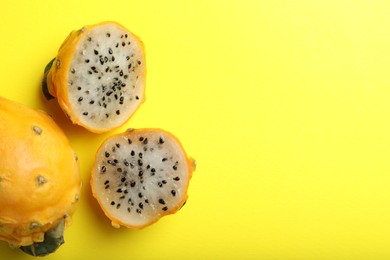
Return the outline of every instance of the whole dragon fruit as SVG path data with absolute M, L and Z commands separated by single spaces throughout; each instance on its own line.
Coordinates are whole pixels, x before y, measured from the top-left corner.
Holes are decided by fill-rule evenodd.
M 73 123 L 80 125 L 93 132 L 100 133 L 114 129 L 125 123 L 132 115 L 144 100 L 145 78 L 146 72 L 144 46 L 140 39 L 121 25 L 115 22 L 105 22 L 83 27 L 79 30 L 71 32 L 59 49 L 57 56 L 46 66 L 42 86 L 44 95 L 48 99 L 56 97 L 60 106 Z
M 152 224 L 165 215 L 172 214 L 179 210 L 187 200 L 187 189 L 195 167 L 195 161 L 187 156 L 179 140 L 169 133 L 160 129 L 132 129 L 108 138 L 97 151 L 95 163 L 92 170 L 91 181 L 92 192 L 114 227 L 142 228 Z
M 13 247 L 19 247 L 25 252 L 32 255 L 41 256 L 54 252 L 64 241 L 63 236 L 64 228 L 70 224 L 80 196 L 81 182 L 77 157 L 64 133 L 55 123 L 50 116 L 43 112 L 35 110 L 10 100 L 0 97 L 0 216 L 0 240 L 6 241 Z

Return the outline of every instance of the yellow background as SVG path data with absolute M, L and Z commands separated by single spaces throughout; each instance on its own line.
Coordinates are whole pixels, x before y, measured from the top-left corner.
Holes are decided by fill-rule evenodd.
M 218 1 L 205 0 L 191 1 L 75 1 L 2 1 L 0 13 L 0 95 L 50 112 L 69 137 L 80 158 L 83 186 L 81 200 L 72 225 L 65 232 L 66 243 L 54 254 L 44 259 L 390 259 L 390 2 L 373 0 L 281 1 L 244 0 Z M 40 85 L 44 66 L 56 53 L 59 46 L 71 30 L 105 20 L 117 20 L 143 39 L 147 53 L 147 78 L 146 101 L 124 127 L 108 134 L 96 135 L 70 124 L 54 102 L 47 103 L 41 98 Z M 97 147 L 108 136 L 129 127 L 159 127 L 169 130 L 179 137 L 188 153 L 197 159 L 198 165 L 190 186 L 188 203 L 179 213 L 162 219 L 154 225 L 143 230 L 113 229 L 90 194 L 89 173 Z M 32 259 L 17 250 L 10 249 L 6 243 L 0 243 L 0 259 Z

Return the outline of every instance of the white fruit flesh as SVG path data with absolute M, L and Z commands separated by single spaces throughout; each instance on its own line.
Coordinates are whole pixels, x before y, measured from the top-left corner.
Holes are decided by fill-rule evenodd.
M 145 60 L 143 48 L 138 39 L 128 31 L 116 24 L 108 23 L 93 28 L 81 39 L 76 48 L 68 73 L 68 94 L 70 103 L 81 124 L 87 125 L 91 128 L 98 129 L 108 129 L 122 125 L 134 112 L 142 102 L 144 98 L 144 90 Z
M 185 201 L 187 194 L 187 189 L 192 170 L 189 169 L 188 160 L 180 144 L 170 135 L 158 130 L 150 130 L 139 132 L 127 132 L 109 139 L 100 147 L 94 167 L 92 184 L 96 192 L 95 196 L 106 213 L 108 212 L 117 221 L 113 220 L 113 225 L 123 224 L 130 227 L 142 227 L 157 220 L 164 215 L 172 213 L 180 208 Z

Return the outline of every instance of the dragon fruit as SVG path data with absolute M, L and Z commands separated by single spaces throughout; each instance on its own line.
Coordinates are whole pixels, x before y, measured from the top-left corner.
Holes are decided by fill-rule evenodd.
M 37 256 L 41 256 L 54 252 L 63 242 L 63 231 L 71 222 L 73 214 L 78 204 L 81 185 L 78 161 L 77 157 L 64 133 L 46 113 L 32 109 L 16 102 L 0 97 L 0 224 L 0 240 L 6 241 L 13 247 L 19 247 L 26 253 Z
M 109 137 L 100 147 L 97 152 L 95 163 L 92 169 L 91 182 L 92 192 L 106 215 L 111 221 L 112 226 L 118 228 L 122 226 L 139 229 L 150 225 L 166 215 L 175 213 L 183 206 L 187 199 L 187 189 L 195 167 L 195 161 L 187 156 L 178 139 L 171 134 L 161 129 L 129 129 L 128 131 Z
M 43 93 L 47 99 L 56 98 L 61 108 L 74 124 L 80 125 L 92 132 L 101 133 L 117 128 L 124 124 L 133 114 L 144 100 L 145 78 L 146 72 L 144 46 L 139 38 L 117 22 L 104 22 L 95 25 L 85 26 L 79 30 L 71 32 L 59 49 L 57 56 L 46 66 L 42 86 Z

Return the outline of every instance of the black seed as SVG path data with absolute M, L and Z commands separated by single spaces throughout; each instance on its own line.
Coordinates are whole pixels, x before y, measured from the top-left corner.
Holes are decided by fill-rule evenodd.
M 118 188 L 116 192 L 118 193 L 121 193 L 122 191 L 122 189 L 120 188 L 119 189 Z
M 128 204 L 132 204 L 133 205 L 132 199 L 130 197 L 128 200 Z
M 180 177 L 176 176 L 177 177 L 173 178 L 173 180 L 178 181 L 180 180 Z
M 128 190 L 127 189 L 123 191 L 125 192 L 123 193 L 128 194 Z
M 143 196 L 143 195 L 140 191 L 138 194 L 139 199 L 140 198 L 144 197 Z
M 101 168 L 101 172 L 104 173 L 106 172 L 106 166 L 102 166 Z
M 125 34 L 125 38 L 128 38 L 128 34 Z
M 127 210 L 130 214 L 131 211 L 130 206 L 129 208 L 128 206 Z
M 159 201 L 159 203 L 165 205 L 165 201 L 164 200 L 160 198 Z
M 130 163 L 130 168 L 133 169 L 134 168 L 134 164 Z
M 139 206 L 140 209 L 143 209 L 143 203 L 141 201 L 138 206 Z
M 83 115 L 86 116 L 88 115 L 88 112 L 83 112 Z
M 176 194 L 176 191 L 175 190 L 171 190 L 172 197 L 173 196 L 177 195 Z
M 132 144 L 132 140 L 130 139 L 128 139 L 128 144 Z
M 120 115 L 120 110 L 117 110 L 116 113 L 118 115 Z
M 141 140 L 141 143 L 144 139 L 145 138 L 141 136 L 139 139 L 140 142 Z
M 128 69 L 131 69 L 132 64 L 130 63 L 129 62 Z
M 167 211 L 168 209 L 168 207 L 166 206 L 162 208 L 163 211 Z
M 99 53 L 95 48 L 94 53 L 96 55 L 100 54 Z
M 91 60 L 87 59 L 86 58 L 85 63 L 89 63 L 90 61 Z
M 176 171 L 178 168 L 178 162 L 177 160 L 172 168 Z
M 90 42 L 92 39 L 93 38 L 89 37 L 86 39 Z
M 105 189 L 108 189 L 109 187 L 109 185 L 107 185 L 106 184 Z
M 148 138 L 145 138 L 143 142 L 144 145 L 145 143 L 145 146 L 148 142 Z
M 116 209 L 119 209 L 121 205 L 119 202 L 116 206 Z
M 118 48 L 119 47 L 119 43 L 116 43 L 115 47 Z
M 120 148 L 120 145 L 121 144 L 117 143 L 114 145 L 118 148 Z
M 138 65 L 142 64 L 141 63 L 141 61 L 139 60 L 137 60 Z
M 130 184 L 131 187 L 135 187 L 136 183 L 135 181 L 131 181 Z
M 114 159 L 114 163 L 118 164 L 116 163 L 120 162 L 116 159 Z M 114 147 L 113 151 L 115 149 Z
M 163 187 L 163 184 L 160 182 L 158 182 L 158 186 L 161 187 Z
M 119 197 L 119 199 L 123 199 L 127 196 L 123 195 Z
M 142 160 L 138 159 L 140 160 L 137 161 L 139 166 L 142 166 L 143 164 Z
M 110 204 L 112 205 L 115 205 L 115 202 L 113 201 L 112 200 Z
M 168 160 L 168 158 L 162 158 L 162 162 L 164 162 Z
M 109 91 L 105 94 L 108 96 L 110 96 L 113 92 L 114 91 Z
M 130 156 L 134 156 L 135 155 L 135 151 L 133 149 L 130 154 L 132 155 Z
M 128 56 L 126 56 L 126 60 L 129 60 L 131 58 Z
M 105 115 L 107 119 L 109 117 L 110 116 L 106 113 Z M 106 107 L 106 106 L 105 105 L 105 107 Z
M 124 74 L 122 70 L 119 72 L 120 77 L 121 75 L 121 78 Z
M 79 86 L 77 88 L 77 90 L 81 91 L 79 90 L 83 89 Z
M 141 171 L 143 170 L 139 171 L 138 176 L 141 177 L 143 176 L 143 171 Z
M 108 57 L 106 55 L 104 58 L 104 62 L 107 63 L 108 61 Z
M 139 96 L 135 96 L 136 100 L 139 100 Z
M 110 155 L 110 153 L 106 151 L 105 153 L 105 157 L 108 158 Z
M 106 33 L 106 36 L 109 37 L 112 35 L 110 33 Z
M 83 97 L 79 97 L 78 100 L 80 103 L 83 99 Z
M 103 65 L 104 64 L 104 60 L 102 56 L 99 60 L 100 64 Z
M 124 42 L 122 42 L 122 46 L 125 46 L 127 44 Z
M 164 142 L 164 141 L 160 136 L 159 140 L 159 144 L 163 144 Z
M 115 61 L 115 57 L 113 55 L 111 59 L 113 63 Z
M 109 47 L 108 52 L 109 54 L 113 54 L 113 50 L 110 48 Z
M 167 184 L 167 181 L 166 180 L 162 180 L 162 182 L 163 184 Z
M 139 158 L 142 158 L 144 156 L 142 155 L 144 154 L 140 153 L 138 154 Z
M 143 212 L 138 208 L 137 207 L 136 211 L 139 215 L 140 214 Z
M 109 180 L 106 180 L 104 183 L 104 185 L 107 185 L 109 182 Z
M 122 168 L 118 167 L 120 168 L 117 168 L 117 170 L 118 172 L 122 172 Z
M 73 67 L 71 70 L 72 75 L 73 74 L 75 73 L 75 69 Z

